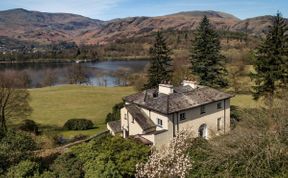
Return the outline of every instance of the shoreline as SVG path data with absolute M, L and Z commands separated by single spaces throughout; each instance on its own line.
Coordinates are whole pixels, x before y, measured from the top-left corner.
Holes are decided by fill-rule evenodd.
M 3 60 L 2 62 L 0 59 L 0 64 L 15 64 L 32 63 L 80 63 L 93 62 L 110 61 L 131 61 L 136 60 L 140 61 L 145 60 L 149 60 L 149 57 L 147 56 L 136 56 L 134 57 L 128 56 L 126 57 L 107 57 L 96 59 L 35 59 L 27 60 L 11 61 L 7 61 Z

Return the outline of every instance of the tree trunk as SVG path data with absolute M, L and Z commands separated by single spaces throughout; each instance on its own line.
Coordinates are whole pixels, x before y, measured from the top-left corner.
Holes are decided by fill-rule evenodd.
M 7 130 L 7 128 L 5 116 L 4 110 L 2 107 L 0 115 L 0 129 L 2 129 L 5 133 Z

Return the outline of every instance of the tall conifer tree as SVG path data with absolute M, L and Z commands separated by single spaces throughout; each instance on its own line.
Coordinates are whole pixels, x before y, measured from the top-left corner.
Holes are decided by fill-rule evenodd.
M 210 86 L 216 88 L 226 87 L 228 84 L 227 79 L 224 77 L 228 74 L 224 66 L 225 61 L 223 56 L 220 53 L 221 46 L 220 45 L 220 41 L 218 35 L 211 25 L 207 17 L 205 15 L 195 33 L 195 38 L 192 45 L 190 60 L 192 64 L 192 74 L 199 77 L 199 83 L 203 85 Z
M 273 24 L 269 28 L 266 38 L 261 45 L 257 50 L 255 64 L 254 62 L 255 73 L 252 73 L 251 77 L 255 82 L 256 85 L 253 87 L 254 91 L 253 95 L 254 99 L 258 99 L 262 97 L 266 99 L 269 103 L 269 105 L 273 105 L 273 99 L 275 95 L 277 90 L 283 87 L 287 87 L 288 77 L 288 44 L 287 25 L 285 21 L 282 17 L 280 13 L 276 13 L 278 14 L 273 18 Z
M 167 47 L 166 42 L 161 32 L 158 31 L 157 33 L 155 42 L 153 46 L 150 50 L 151 61 L 151 65 L 148 72 L 148 82 L 145 86 L 145 89 L 158 87 L 157 86 L 162 82 L 166 82 L 171 81 L 172 77 L 172 59 L 170 56 L 170 49 Z

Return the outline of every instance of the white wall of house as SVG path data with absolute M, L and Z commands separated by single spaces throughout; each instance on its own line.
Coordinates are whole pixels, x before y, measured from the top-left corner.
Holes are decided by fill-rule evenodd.
M 162 129 L 168 130 L 169 126 L 168 127 L 169 123 L 169 117 L 165 115 L 159 113 L 153 112 L 155 111 L 148 110 L 144 108 L 141 108 L 141 109 L 155 124 L 156 126 L 157 124 L 156 130 L 164 130 Z M 162 126 L 160 125 L 158 125 L 158 119 L 162 120 Z
M 179 131 L 183 129 L 187 129 L 191 130 L 195 137 L 198 136 L 198 132 L 199 128 L 202 124 L 206 124 L 207 126 L 208 134 L 208 138 L 210 138 L 214 136 L 214 135 L 218 135 L 226 133 L 230 130 L 230 103 L 228 98 L 226 101 L 225 99 L 225 111 L 224 108 L 224 100 L 217 102 L 212 103 L 205 105 L 205 113 L 201 114 L 201 107 L 197 107 L 186 111 L 180 112 L 177 114 L 185 113 L 186 119 L 181 121 L 179 116 L 178 117 L 179 127 Z M 221 103 L 222 108 L 217 109 L 217 103 Z M 219 124 L 219 128 L 217 127 Z
M 112 129 L 109 125 L 108 123 L 106 124 L 108 131 L 109 129 L 110 134 L 114 136 L 115 136 L 115 134 Z
M 146 135 L 141 135 L 142 137 L 152 142 L 154 146 L 155 144 L 155 135 L 153 134 L 144 134 Z
M 168 131 L 155 135 L 155 144 L 153 144 L 157 147 L 161 147 L 161 146 L 169 144 L 169 143 L 173 138 L 173 133 L 171 136 L 172 131 L 171 133 L 171 130 L 168 130 Z
M 179 112 L 166 116 L 162 114 L 142 108 L 141 109 L 157 126 L 158 122 L 158 118 L 162 120 L 162 127 L 158 126 L 156 130 L 162 130 L 164 129 L 168 131 L 155 135 L 141 135 L 145 138 L 149 140 L 154 143 L 157 147 L 168 143 L 173 137 L 173 129 L 175 134 L 182 129 L 186 129 L 192 131 L 192 132 L 196 138 L 198 134 L 199 127 L 203 124 L 207 124 L 207 138 L 211 138 L 215 135 L 218 135 L 226 133 L 230 130 L 230 99 L 220 101 L 211 103 L 205 105 L 205 113 L 201 113 L 201 107 L 192 108 L 192 109 Z M 128 113 L 125 107 L 121 109 L 121 124 L 122 128 L 129 130 L 129 135 L 144 134 L 144 131 L 136 121 L 132 122 L 132 116 Z M 185 112 L 185 119 L 180 121 L 180 114 Z M 221 108 L 217 108 L 217 103 L 221 103 Z M 127 114 L 127 119 L 125 119 L 125 114 Z M 174 126 L 172 125 L 174 121 Z
M 142 108 L 142 111 L 148 116 L 149 116 L 152 121 L 157 125 L 158 125 L 158 119 L 161 119 L 162 121 L 162 126 L 157 126 L 156 129 L 157 131 L 162 130 L 166 130 L 168 131 L 155 135 L 141 135 L 145 138 L 153 142 L 156 147 L 161 146 L 161 145 L 169 143 L 169 141 L 173 139 L 173 126 L 172 115 L 165 115 L 149 110 Z M 156 142 L 156 146 L 155 144 Z
M 133 135 L 142 134 L 143 132 L 143 130 L 137 122 L 133 119 L 132 115 L 128 112 L 127 113 L 127 109 L 125 107 L 121 109 L 121 127 L 129 131 L 129 135 Z M 126 113 L 126 118 L 125 116 Z
M 127 110 L 124 106 L 120 111 L 121 119 L 121 128 L 123 129 L 127 129 L 128 131 L 128 119 L 125 119 L 125 114 L 127 114 Z

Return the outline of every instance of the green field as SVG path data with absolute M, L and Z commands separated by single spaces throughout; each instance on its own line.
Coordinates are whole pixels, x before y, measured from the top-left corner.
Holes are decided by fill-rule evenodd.
M 31 118 L 38 123 L 43 127 L 51 127 L 53 128 L 62 127 L 65 122 L 69 119 L 74 118 L 84 118 L 92 120 L 95 123 L 96 129 L 85 131 L 64 131 L 60 132 L 65 136 L 71 136 L 79 134 L 92 135 L 106 128 L 105 122 L 105 118 L 108 113 L 111 112 L 113 105 L 121 101 L 123 97 L 128 95 L 134 92 L 134 89 L 131 87 L 98 87 L 86 86 L 68 85 L 63 86 L 51 87 L 36 89 L 30 89 L 31 96 L 31 100 L 30 104 L 33 109 L 32 113 Z

